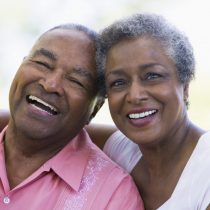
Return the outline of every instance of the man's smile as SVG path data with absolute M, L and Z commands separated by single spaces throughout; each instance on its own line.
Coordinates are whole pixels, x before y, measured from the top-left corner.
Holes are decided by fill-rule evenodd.
M 33 105 L 33 106 L 41 111 L 47 112 L 48 114 L 53 115 L 57 115 L 58 113 L 57 109 L 53 106 L 39 98 L 35 96 L 31 95 L 27 95 L 26 98 L 26 99 L 28 103 Z

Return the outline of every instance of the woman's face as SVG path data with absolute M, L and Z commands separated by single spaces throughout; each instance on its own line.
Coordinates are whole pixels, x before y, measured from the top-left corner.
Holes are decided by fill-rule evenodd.
M 107 56 L 106 69 L 106 81 L 108 98 L 110 110 L 113 119 L 118 128 L 128 137 L 139 144 L 157 144 L 161 139 L 173 136 L 176 131 L 181 124 L 186 115 L 186 110 L 184 100 L 188 93 L 188 89 L 178 81 L 176 65 L 167 55 L 164 49 L 159 42 L 153 38 L 143 37 L 139 38 L 120 41 L 110 49 Z

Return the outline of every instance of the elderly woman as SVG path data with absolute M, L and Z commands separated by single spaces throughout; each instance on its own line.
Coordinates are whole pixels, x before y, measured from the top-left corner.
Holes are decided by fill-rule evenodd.
M 206 132 L 192 123 L 189 119 L 187 114 L 189 87 L 190 81 L 193 79 L 195 71 L 195 63 L 192 46 L 189 42 L 188 38 L 175 27 L 166 21 L 163 17 L 151 14 L 137 14 L 114 23 L 102 31 L 98 47 L 97 57 L 98 67 L 104 69 L 109 106 L 112 117 L 117 127 L 123 133 L 115 132 L 106 143 L 104 150 L 114 161 L 118 162 L 121 166 L 130 171 L 135 180 L 147 210 L 167 210 L 171 209 L 176 210 L 210 209 L 210 132 Z M 124 135 L 130 139 L 125 138 Z

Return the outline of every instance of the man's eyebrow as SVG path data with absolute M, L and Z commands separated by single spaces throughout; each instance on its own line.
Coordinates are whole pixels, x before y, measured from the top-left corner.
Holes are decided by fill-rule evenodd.
M 44 48 L 41 48 L 37 50 L 32 54 L 32 58 L 33 57 L 41 55 L 46 57 L 54 61 L 58 60 L 57 59 L 57 56 L 51 51 L 48 50 Z

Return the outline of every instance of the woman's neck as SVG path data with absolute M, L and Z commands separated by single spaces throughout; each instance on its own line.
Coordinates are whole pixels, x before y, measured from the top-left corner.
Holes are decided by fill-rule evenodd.
M 131 173 L 135 181 L 145 203 L 146 209 L 155 209 L 162 205 L 165 201 L 169 199 L 172 194 L 183 171 L 200 137 L 204 132 L 189 122 L 184 125 L 180 126 L 173 135 L 170 135 L 157 145 L 140 145 L 140 148 L 143 155 L 139 162 Z

